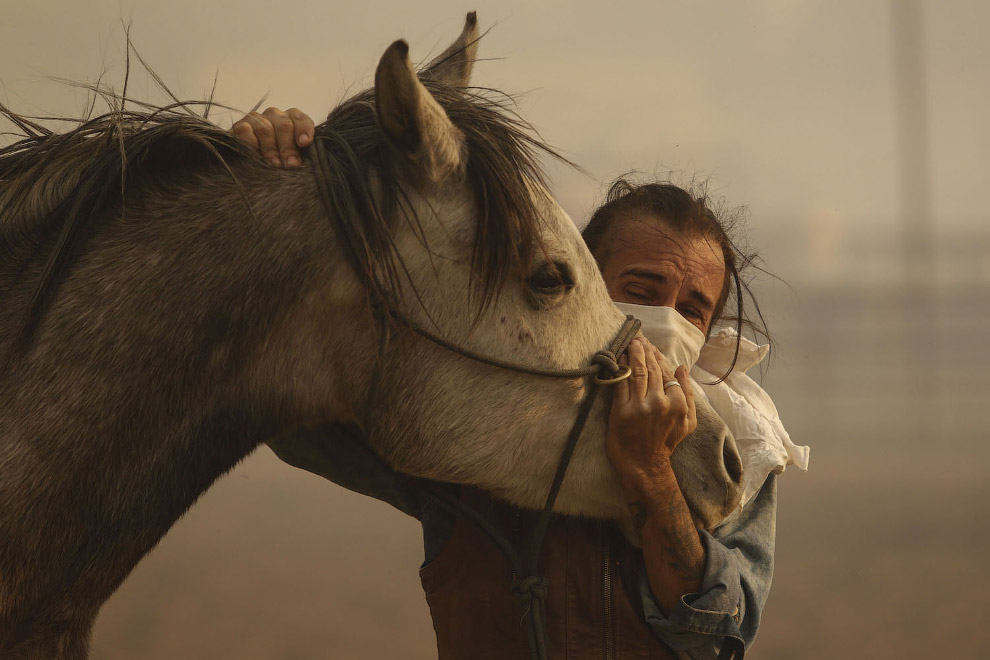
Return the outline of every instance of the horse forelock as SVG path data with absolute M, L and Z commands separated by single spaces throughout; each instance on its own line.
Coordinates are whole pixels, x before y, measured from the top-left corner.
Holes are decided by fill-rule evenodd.
M 513 109 L 513 98 L 495 90 L 479 88 L 453 88 L 425 77 L 421 80 L 465 138 L 467 157 L 465 179 L 477 216 L 471 252 L 471 285 L 481 311 L 495 299 L 512 268 L 525 269 L 536 255 L 546 251 L 542 241 L 543 222 L 533 191 L 548 188 L 539 157 L 546 155 L 562 160 Z M 405 290 L 403 279 L 406 268 L 395 245 L 393 232 L 397 217 L 402 216 L 416 229 L 421 225 L 404 186 L 401 166 L 378 125 L 374 104 L 374 90 L 367 90 L 338 105 L 315 131 L 327 158 L 329 213 L 344 235 L 353 267 L 373 300 L 388 305 L 394 304 L 393 292 Z

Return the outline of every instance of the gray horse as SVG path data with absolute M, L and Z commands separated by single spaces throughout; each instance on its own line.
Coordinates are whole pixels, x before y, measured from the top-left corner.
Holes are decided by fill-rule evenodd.
M 402 41 L 385 51 L 372 89 L 341 103 L 317 130 L 328 172 L 274 170 L 224 132 L 176 107 L 137 113 L 120 109 L 60 135 L 4 110 L 26 133 L 25 139 L 0 151 L 0 658 L 86 658 L 90 631 L 100 606 L 200 494 L 263 441 L 336 423 L 359 429 L 372 449 L 393 467 L 409 474 L 484 487 L 521 506 L 541 506 L 587 378 L 551 379 L 489 367 L 446 350 L 410 330 L 407 320 L 479 353 L 533 368 L 579 368 L 611 341 L 622 322 L 578 233 L 545 187 L 537 159 L 546 149 L 498 97 L 466 88 L 477 39 L 473 14 L 459 40 L 417 75 Z M 719 420 L 705 408 L 699 433 L 683 443 L 678 475 L 698 519 L 709 525 L 734 507 L 738 497 L 721 459 L 727 440 Z M 606 404 L 594 408 L 560 494 L 559 511 L 620 518 L 628 514 L 603 448 Z

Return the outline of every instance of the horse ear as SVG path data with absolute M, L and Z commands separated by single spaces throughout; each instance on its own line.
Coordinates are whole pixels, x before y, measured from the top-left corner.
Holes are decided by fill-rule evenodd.
M 476 14 L 474 11 L 467 14 L 464 27 L 459 37 L 442 53 L 431 61 L 423 70 L 423 75 L 443 84 L 453 87 L 463 88 L 468 86 L 473 65 L 476 59 L 477 45 L 479 39 Z
M 375 74 L 375 101 L 379 124 L 390 144 L 401 154 L 405 155 L 426 179 L 433 182 L 439 182 L 459 170 L 463 162 L 462 151 L 464 144 L 463 135 L 451 122 L 444 110 L 418 79 L 408 56 L 408 45 L 403 39 L 393 43 L 382 56 Z

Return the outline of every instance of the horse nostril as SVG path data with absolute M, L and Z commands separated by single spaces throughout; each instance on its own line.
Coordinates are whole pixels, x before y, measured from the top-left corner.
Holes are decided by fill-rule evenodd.
M 731 436 L 727 436 L 723 442 L 723 462 L 726 472 L 733 483 L 741 486 L 743 471 L 741 460 L 734 441 Z

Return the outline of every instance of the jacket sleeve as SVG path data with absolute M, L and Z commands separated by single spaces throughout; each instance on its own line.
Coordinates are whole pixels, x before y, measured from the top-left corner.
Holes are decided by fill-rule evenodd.
M 700 593 L 685 594 L 669 615 L 663 614 L 652 594 L 645 573 L 639 582 L 646 621 L 657 635 L 683 660 L 712 660 L 716 658 L 741 658 L 756 636 L 763 608 L 768 595 L 772 576 L 776 518 L 776 475 L 771 474 L 753 500 L 737 515 L 710 533 L 701 530 L 701 539 L 706 552 L 706 563 Z

